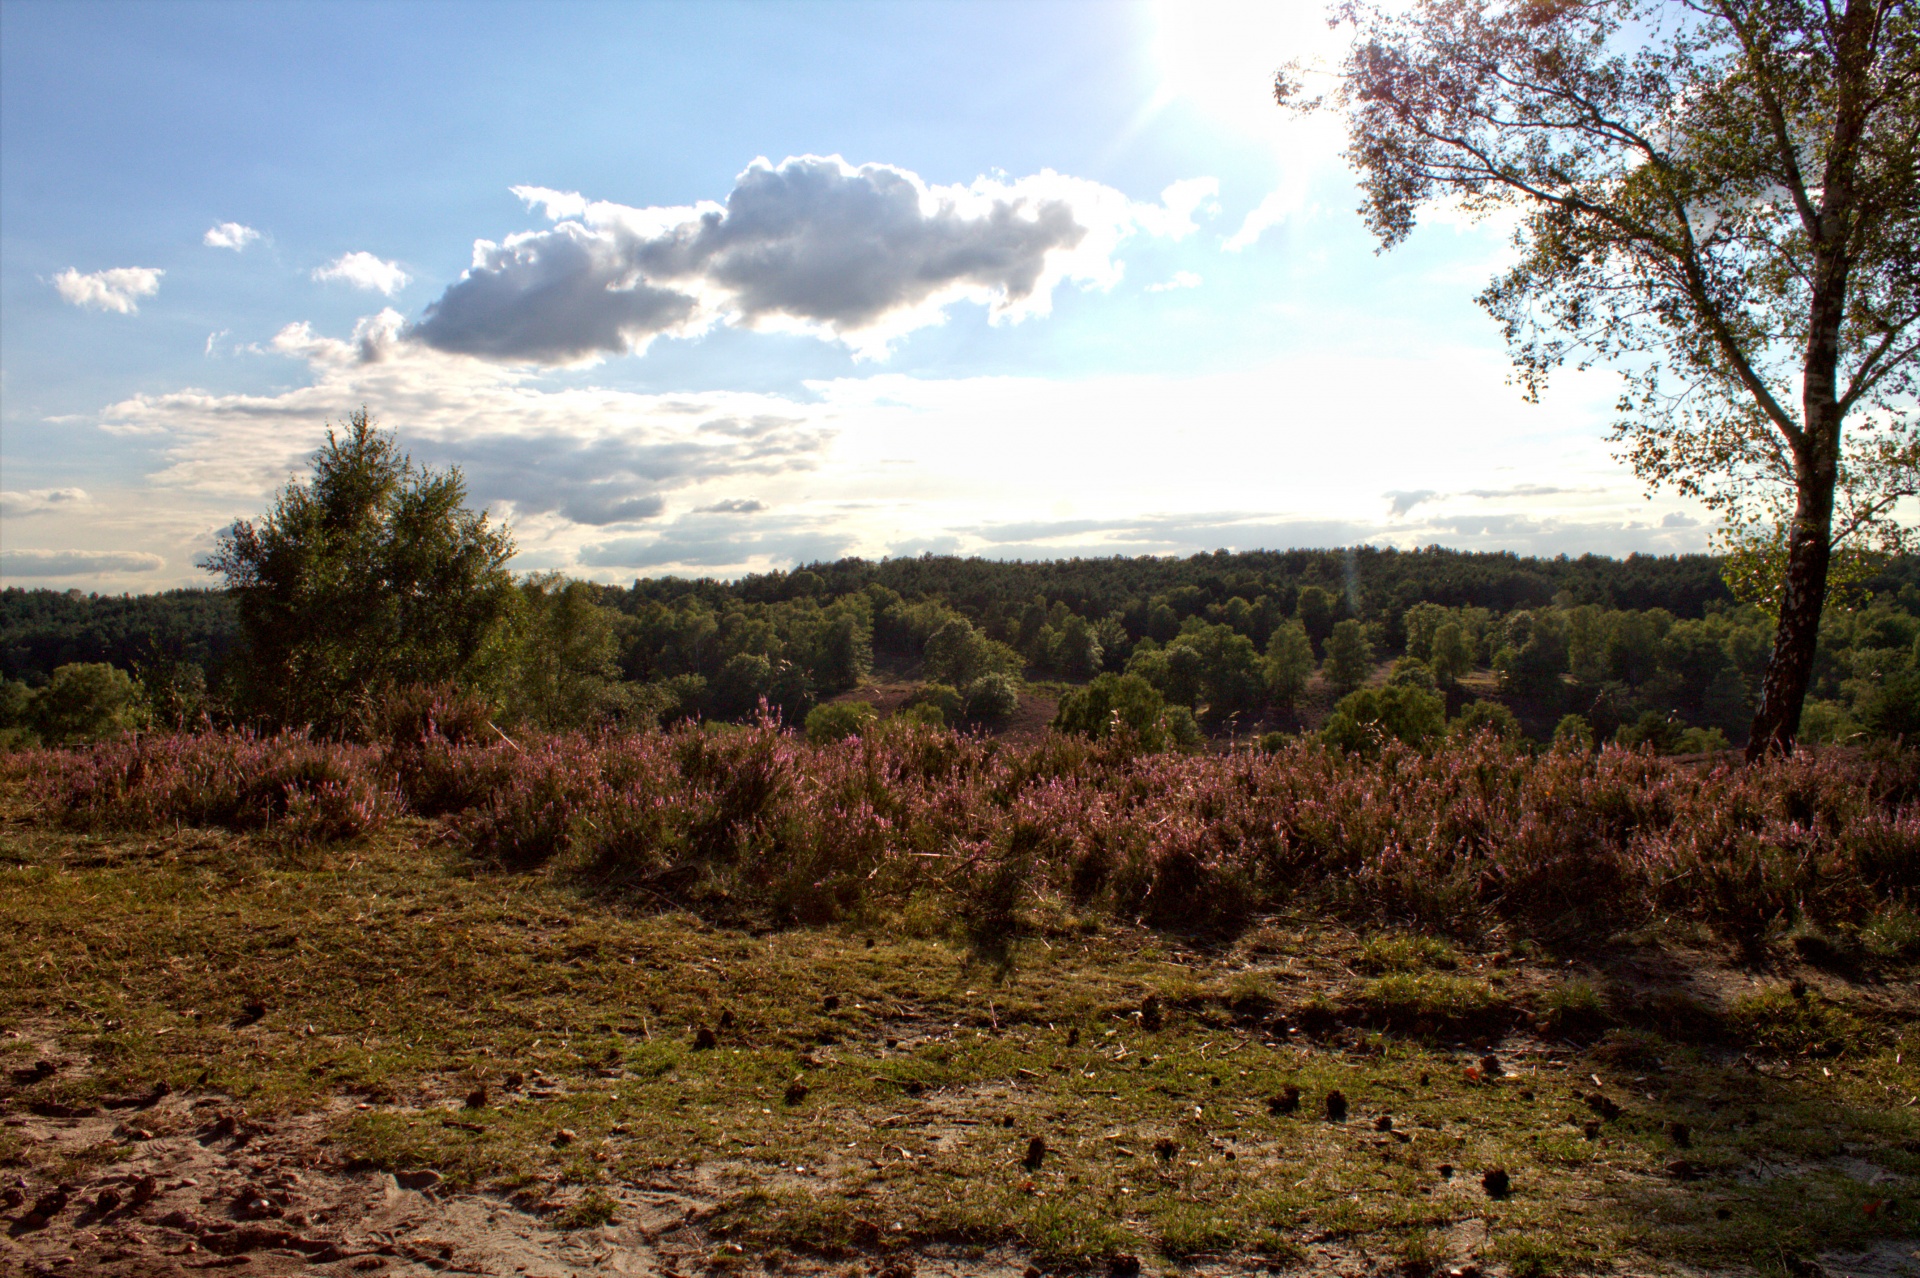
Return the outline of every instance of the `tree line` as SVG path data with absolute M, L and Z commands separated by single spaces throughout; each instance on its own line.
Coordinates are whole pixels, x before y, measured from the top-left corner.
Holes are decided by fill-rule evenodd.
M 1161 743 L 1195 744 L 1204 734 L 1301 728 L 1310 687 L 1340 698 L 1327 721 L 1333 737 L 1426 740 L 1455 726 L 1704 748 L 1740 740 L 1768 660 L 1772 621 L 1758 607 L 1733 602 L 1708 556 L 1534 559 L 1433 549 L 1263 552 L 1029 563 L 934 557 L 816 564 L 729 581 L 654 578 L 621 587 L 508 571 L 511 537 L 468 509 L 459 473 L 420 470 L 361 412 L 317 454 L 310 479 L 289 486 L 265 518 L 235 523 L 211 563 L 227 589 L 115 597 L 11 589 L 0 593 L 0 727 L 16 739 L 69 740 L 142 725 L 177 728 L 208 722 L 364 734 L 394 690 L 425 685 L 454 688 L 482 699 L 499 731 L 744 720 L 766 709 L 824 732 L 859 730 L 860 708 L 818 709 L 868 678 L 877 662 L 920 683 L 905 711 L 925 722 L 990 725 L 1014 712 L 1023 683 L 1052 681 L 1060 729 L 1101 735 L 1120 722 Z M 1904 735 L 1920 727 L 1920 570 L 1895 558 L 1823 627 L 1807 730 L 1816 741 Z

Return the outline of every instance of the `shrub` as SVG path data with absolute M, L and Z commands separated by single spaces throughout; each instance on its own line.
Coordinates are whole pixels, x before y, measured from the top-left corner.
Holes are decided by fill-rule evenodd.
M 894 721 L 906 724 L 917 724 L 925 727 L 942 728 L 948 726 L 949 719 L 938 705 L 930 702 L 911 702 L 904 705 L 893 717 Z
M 1175 705 L 1167 708 L 1163 718 L 1168 742 L 1179 749 L 1188 750 L 1196 749 L 1204 743 L 1204 735 L 1196 718 L 1188 707 Z
M 870 704 L 860 701 L 839 701 L 816 706 L 808 715 L 805 722 L 805 732 L 809 743 L 820 745 L 860 736 L 877 717 L 876 712 Z
M 1563 716 L 1556 725 L 1552 739 L 1554 747 L 1588 753 L 1594 748 L 1595 736 L 1593 729 L 1586 717 L 1577 713 L 1570 713 Z
M 100 743 L 85 751 L 39 751 L 28 755 L 28 765 L 40 771 L 39 788 L 67 824 L 85 828 L 147 829 L 172 826 L 217 826 L 241 832 L 262 832 L 287 843 L 310 844 L 349 838 L 380 828 L 400 806 L 380 771 L 377 752 L 366 747 L 317 742 L 298 735 L 262 739 L 248 734 L 211 734 L 203 736 L 170 735 Z
M 956 688 L 949 684 L 931 682 L 920 685 L 909 698 L 907 703 L 909 707 L 924 706 L 937 712 L 939 716 L 938 722 L 947 725 L 957 725 L 964 719 L 964 699 Z
M 1027 897 L 1176 927 L 1229 927 L 1257 913 L 1313 908 L 1361 924 L 1557 939 L 1672 918 L 1704 923 L 1729 940 L 1757 949 L 1802 917 L 1826 936 L 1857 935 L 1863 957 L 1911 953 L 1919 929 L 1910 910 L 1920 881 L 1920 757 L 1898 750 L 1877 758 L 1809 751 L 1740 768 L 1679 768 L 1639 751 L 1523 753 L 1485 734 L 1420 752 L 1387 737 L 1371 759 L 1302 741 L 1222 754 L 1156 753 L 1064 733 L 1018 744 L 909 725 L 818 748 L 771 722 L 506 740 L 461 728 L 426 697 L 381 747 L 225 732 L 106 741 L 87 750 L 37 749 L 0 756 L 0 770 L 73 826 L 134 829 L 213 824 L 307 842 L 355 836 L 405 809 L 448 814 L 447 835 L 500 866 L 591 871 L 602 888 L 784 921 L 830 918 L 854 908 L 955 910 L 964 891 L 992 886 L 975 871 L 1011 858 Z M 1194 731 L 1191 717 L 1165 712 L 1170 737 Z M 1368 966 L 1401 966 L 1382 940 Z
M 1449 728 L 1451 735 L 1467 737 L 1486 732 L 1503 741 L 1516 741 L 1523 735 L 1519 722 L 1510 709 L 1495 701 L 1477 700 L 1468 704 L 1452 722 Z
M 1643 713 L 1633 724 L 1621 726 L 1616 733 L 1618 743 L 1629 748 L 1651 747 L 1656 753 L 1669 754 L 1676 752 L 1681 741 L 1682 725 L 1670 717 L 1651 710 Z
M 973 721 L 988 724 L 1000 724 L 1011 718 L 1018 709 L 1019 697 L 1017 685 L 1009 675 L 1002 673 L 990 673 L 981 676 L 967 685 L 964 694 L 964 711 L 967 718 Z
M 1438 685 L 1431 667 L 1424 661 L 1414 657 L 1404 657 L 1394 664 L 1388 680 L 1390 686 L 1411 686 L 1433 691 Z
M 47 686 L 34 693 L 26 707 L 26 720 L 42 742 L 51 745 L 100 740 L 140 726 L 144 719 L 144 706 L 138 686 L 128 674 L 106 663 L 76 663 L 56 667 Z
M 1326 745 L 1351 753 L 1372 755 L 1389 739 L 1420 749 L 1442 736 L 1445 724 L 1445 703 L 1440 694 L 1401 684 L 1377 689 L 1361 689 L 1342 698 L 1320 735 Z
M 1685 754 L 1724 752 L 1731 747 L 1725 732 L 1716 727 L 1687 727 L 1681 733 L 1674 752 Z
M 1166 738 L 1164 700 L 1160 692 L 1138 674 L 1119 675 L 1104 673 L 1083 688 L 1071 689 L 1061 697 L 1052 726 L 1057 730 L 1101 740 L 1112 735 L 1116 728 L 1124 728 L 1144 750 L 1160 749 Z

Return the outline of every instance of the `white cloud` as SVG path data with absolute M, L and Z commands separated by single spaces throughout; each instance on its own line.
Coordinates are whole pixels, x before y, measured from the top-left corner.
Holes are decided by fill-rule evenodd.
M 1300 196 L 1296 190 L 1284 189 L 1271 192 L 1247 214 L 1238 230 L 1222 244 L 1226 252 L 1240 252 L 1255 243 L 1270 228 L 1282 222 L 1299 208 Z
M 328 423 L 364 403 L 423 464 L 462 467 L 472 503 L 510 521 L 524 567 L 543 566 L 615 581 L 645 570 L 737 575 L 833 554 L 881 555 L 928 549 L 1027 558 L 1347 544 L 1442 545 L 1539 553 L 1700 550 L 1707 529 L 1661 518 L 1691 504 L 1663 499 L 1650 507 L 1629 472 L 1609 458 L 1603 436 L 1614 387 L 1605 376 L 1567 377 L 1538 408 L 1511 396 L 1499 352 L 1431 346 L 1412 356 L 1357 335 L 1349 347 L 1293 351 L 1260 368 L 1179 376 L 922 378 L 890 373 L 813 382 L 794 394 L 713 391 L 642 394 L 440 351 L 404 337 L 403 317 L 387 309 L 338 338 L 289 324 L 268 349 L 308 364 L 306 385 L 255 395 L 188 390 L 126 399 L 99 417 L 108 434 L 138 435 L 159 466 L 138 488 L 95 495 L 92 507 L 48 505 L 32 525 L 37 541 L 154 551 L 174 567 L 141 580 L 170 584 L 205 578 L 188 567 L 211 547 L 212 530 L 264 508 L 275 488 L 305 471 Z M 1397 519 L 1383 509 L 1382 491 L 1406 503 Z
M 290 476 L 302 472 L 327 423 L 364 402 L 380 420 L 401 430 L 403 445 L 427 465 L 462 467 L 472 499 L 545 538 L 568 529 L 642 523 L 660 518 L 674 494 L 686 489 L 812 470 L 834 433 L 825 409 L 779 396 L 731 392 L 649 395 L 592 387 L 538 389 L 525 374 L 400 340 L 401 316 L 389 309 L 362 321 L 348 340 L 320 336 L 305 324 L 288 325 L 271 341 L 272 352 L 306 360 L 312 373 L 309 385 L 270 395 L 216 394 L 194 390 L 132 398 L 105 409 L 100 423 L 109 433 L 155 437 L 166 461 L 149 482 L 209 511 L 225 509 L 228 517 L 256 507 Z
M 147 552 L 24 549 L 0 551 L 0 577 L 63 577 L 155 572 L 165 567 L 165 559 Z
M 1048 171 L 1018 180 L 979 178 L 970 185 L 931 186 L 909 171 L 879 163 L 854 167 L 838 157 L 802 156 L 778 164 L 758 159 L 740 175 L 724 204 L 636 209 L 539 187 L 515 187 L 515 193 L 558 223 L 552 228 L 476 243 L 472 267 L 436 301 L 407 334 L 440 350 L 511 362 L 565 364 L 641 349 L 662 334 L 691 335 L 721 323 L 751 329 L 804 332 L 845 343 L 865 358 L 883 357 L 892 342 L 915 329 L 942 322 L 947 308 L 964 300 L 985 306 L 993 323 L 1047 314 L 1055 289 L 1064 282 L 1108 289 L 1123 272 L 1114 252 L 1131 235 L 1180 239 L 1197 228 L 1192 216 L 1218 189 L 1210 177 L 1174 183 L 1159 204 L 1133 201 L 1110 187 Z
M 331 263 L 312 272 L 312 279 L 321 282 L 343 282 L 364 290 L 378 292 L 391 297 L 411 281 L 410 275 L 395 262 L 383 260 L 366 251 L 356 251 L 345 254 Z
M 203 244 L 208 247 L 230 249 L 236 252 L 243 251 L 250 243 L 261 238 L 261 233 L 253 228 L 236 222 L 229 221 L 215 225 L 207 230 L 203 237 Z
M 1145 291 L 1155 293 L 1194 288 L 1202 285 L 1202 277 L 1191 271 L 1182 270 L 1177 272 L 1167 280 L 1147 285 Z
M 156 295 L 165 270 L 159 268 L 125 267 L 84 274 L 71 267 L 54 277 L 53 283 L 60 296 L 71 304 L 85 308 L 128 314 L 137 313 L 136 298 Z
M 0 491 L 0 515 L 15 518 L 71 510 L 90 504 L 88 493 L 83 489 L 76 487 L 23 491 Z

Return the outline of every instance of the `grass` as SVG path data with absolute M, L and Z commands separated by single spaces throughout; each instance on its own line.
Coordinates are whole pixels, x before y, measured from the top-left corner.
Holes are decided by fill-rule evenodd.
M 1767 1264 L 1912 1232 L 1911 1219 L 1864 1209 L 1920 1190 L 1920 1045 L 1911 1005 L 1862 988 L 1762 985 L 1704 1011 L 1711 1033 L 1669 1038 L 1661 1003 L 1597 953 L 1570 975 L 1563 957 L 1514 960 L 1496 932 L 1475 943 L 1350 931 L 1305 914 L 1268 914 L 1240 933 L 1194 937 L 1090 917 L 1065 898 L 1028 894 L 1010 910 L 1007 950 L 989 963 L 930 890 L 811 927 L 720 926 L 692 913 L 605 894 L 556 872 L 498 873 L 465 857 L 434 822 L 398 817 L 353 840 L 305 845 L 263 834 L 183 829 L 85 834 L 48 825 L 14 790 L 0 798 L 0 914 L 13 972 L 0 994 L 0 1069 L 24 1069 L 46 1047 L 74 1064 L 38 1082 L 6 1084 L 7 1104 L 85 1104 L 159 1083 L 229 1092 L 256 1118 L 337 1107 L 329 1156 L 389 1169 L 434 1168 L 451 1182 L 548 1203 L 557 1227 L 587 1228 L 613 1219 L 619 1185 L 700 1175 L 727 1195 L 711 1232 L 750 1251 L 842 1256 L 1014 1245 L 1048 1270 L 1103 1264 L 1127 1253 L 1170 1265 L 1225 1255 L 1289 1262 L 1318 1244 L 1392 1256 L 1410 1273 L 1466 1259 L 1462 1246 L 1516 1274 Z M 1622 1023 L 1579 1047 L 1559 1031 L 1608 1006 Z M 1737 981 L 1720 960 L 1654 938 L 1647 948 Z M 40 1154 L 0 1128 L 0 1163 L 29 1167 Z M 1494 1167 L 1510 1173 L 1512 1193 L 1490 1199 L 1480 1181 Z M 1864 1160 L 1889 1180 L 1873 1187 L 1847 1173 Z M 1343 1122 L 1324 1116 L 1333 1090 L 1349 1102 Z M 1291 1086 L 1302 1098 L 1291 1113 L 1268 1103 Z M 1503 1065 L 1494 1077 L 1478 1067 L 1490 1047 Z M 1600 1118 L 1594 1079 L 1618 1111 Z

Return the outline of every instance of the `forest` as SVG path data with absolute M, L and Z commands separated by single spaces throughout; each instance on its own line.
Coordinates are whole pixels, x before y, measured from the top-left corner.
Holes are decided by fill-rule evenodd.
M 901 689 L 894 712 L 958 727 L 1002 728 L 1024 700 L 1056 705 L 1055 727 L 1096 733 L 1111 721 L 1109 701 L 1132 697 L 1139 726 L 1174 743 L 1315 730 L 1351 741 L 1354 717 L 1414 743 L 1463 724 L 1549 742 L 1556 733 L 1678 750 L 1723 748 L 1743 741 L 1773 629 L 1758 607 L 1736 603 L 1710 556 L 1534 559 L 1503 553 L 1363 548 L 1025 562 L 937 557 L 819 563 L 730 581 L 657 577 L 620 588 L 539 575 L 518 582 L 477 686 L 504 730 L 751 720 L 764 702 L 790 725 L 860 724 L 859 710 L 821 716 L 818 710 L 875 681 Z M 0 717 L 9 741 L 62 743 L 138 726 L 244 723 L 246 647 L 234 599 L 215 589 L 118 596 L 10 588 L 0 593 Z M 1803 735 L 1816 744 L 1900 737 L 1920 727 L 1920 564 L 1900 557 L 1827 612 Z

